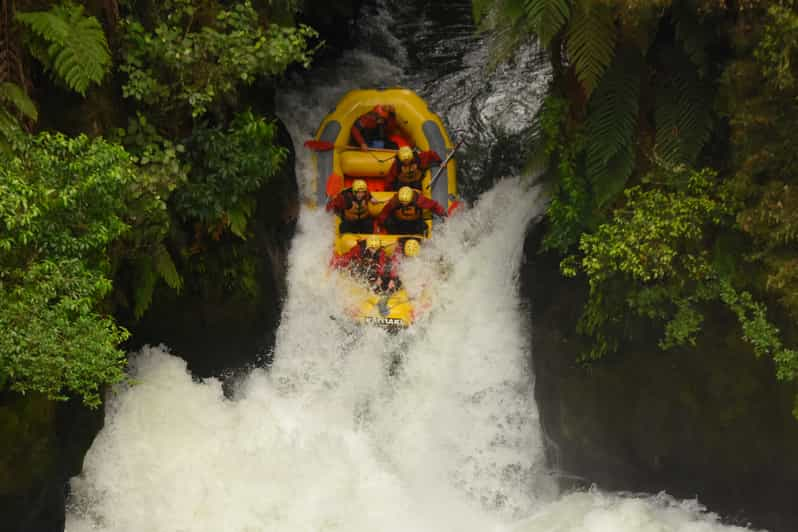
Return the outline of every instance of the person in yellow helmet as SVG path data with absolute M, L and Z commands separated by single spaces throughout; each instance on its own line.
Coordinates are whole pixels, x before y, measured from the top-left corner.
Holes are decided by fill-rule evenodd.
M 384 207 L 376 219 L 377 223 L 385 227 L 390 234 L 425 234 L 426 226 L 422 217 L 422 209 L 432 209 L 438 216 L 447 217 L 446 209 L 437 202 L 424 196 L 418 191 L 404 185 Z
M 365 239 L 361 240 L 346 253 L 339 256 L 334 256 L 331 265 L 337 268 L 348 268 L 353 275 L 365 281 L 375 290 L 379 289 L 383 275 L 389 260 L 378 235 L 370 235 Z
M 385 180 L 386 186 L 386 190 L 396 190 L 403 186 L 408 186 L 420 190 L 422 189 L 421 183 L 425 172 L 434 164 L 441 162 L 441 158 L 436 152 L 432 150 L 417 152 L 408 146 L 404 146 L 399 148 L 391 167 L 388 172 Z
M 398 239 L 394 252 L 386 262 L 380 272 L 379 287 L 384 290 L 390 292 L 400 289 L 402 286 L 402 282 L 398 275 L 399 271 L 399 265 L 404 258 L 417 256 L 420 251 L 420 243 L 416 238 Z
M 328 202 L 326 210 L 335 212 L 341 218 L 340 233 L 373 233 L 373 220 L 369 208 L 369 203 L 377 203 L 369 191 L 367 184 L 364 180 L 358 179 L 352 182 L 352 186 L 343 190 Z

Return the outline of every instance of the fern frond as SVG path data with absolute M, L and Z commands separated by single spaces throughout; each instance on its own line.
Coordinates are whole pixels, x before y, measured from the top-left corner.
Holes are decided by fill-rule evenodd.
M 547 47 L 555 35 L 563 28 L 570 17 L 571 13 L 570 4 L 568 0 L 524 0 L 523 5 L 525 16 L 530 22 L 542 45 Z
M 0 102 L 11 104 L 15 108 L 26 117 L 34 121 L 38 120 L 38 112 L 34 103 L 20 86 L 14 83 L 8 82 L 0 83 Z
M 160 277 L 173 289 L 179 292 L 182 288 L 183 282 L 182 278 L 177 271 L 175 264 L 169 252 L 162 243 L 157 248 L 153 257 L 153 262 L 154 268 Z
M 133 296 L 134 304 L 134 314 L 137 319 L 142 317 L 151 304 L 155 287 L 159 278 L 157 273 L 153 268 L 152 262 L 149 257 L 144 257 L 137 261 L 136 279 Z
M 83 95 L 91 83 L 99 83 L 111 67 L 111 57 L 107 41 L 102 27 L 95 17 L 83 16 L 83 6 L 67 5 L 58 5 L 48 11 L 32 12 L 18 12 L 15 18 L 31 29 L 33 33 L 48 43 L 47 52 L 53 72 L 66 83 L 68 87 Z
M 702 22 L 695 14 L 692 10 L 681 8 L 675 8 L 672 17 L 675 23 L 675 36 L 677 41 L 680 42 L 683 50 L 694 64 L 699 70 L 699 74 L 703 77 L 705 71 L 709 61 L 707 51 L 708 46 L 716 37 L 714 28 L 707 24 L 702 24 Z
M 0 151 L 7 152 L 11 151 L 11 139 L 16 135 L 22 132 L 22 128 L 15 116 L 10 113 L 4 108 L 0 107 Z
M 589 100 L 587 122 L 588 143 L 587 150 L 587 175 L 596 192 L 596 197 L 607 201 L 612 197 L 606 193 L 607 189 L 614 190 L 618 188 L 618 183 L 625 183 L 633 169 L 635 152 L 633 144 L 638 119 L 642 58 L 638 52 L 630 50 L 617 55 Z
M 668 66 L 669 79 L 658 84 L 656 94 L 655 121 L 656 129 L 654 150 L 657 156 L 671 164 L 684 163 L 693 163 L 710 136 L 712 123 L 711 106 L 711 93 L 700 79 L 696 66 L 681 53 L 673 51 L 665 56 Z
M 570 24 L 567 36 L 567 50 L 568 56 L 575 69 L 577 77 L 584 87 L 586 96 L 590 96 L 604 72 L 612 61 L 616 40 L 616 32 L 612 14 L 608 8 L 600 5 L 590 9 L 583 7 L 574 10 L 574 15 Z

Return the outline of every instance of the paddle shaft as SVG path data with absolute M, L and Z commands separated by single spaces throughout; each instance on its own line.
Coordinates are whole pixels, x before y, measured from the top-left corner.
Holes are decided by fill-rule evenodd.
M 444 170 L 456 151 L 463 142 L 463 139 L 460 139 L 455 145 L 452 150 L 443 161 L 438 169 L 431 179 L 429 187 L 431 189 L 433 188 L 435 183 Z

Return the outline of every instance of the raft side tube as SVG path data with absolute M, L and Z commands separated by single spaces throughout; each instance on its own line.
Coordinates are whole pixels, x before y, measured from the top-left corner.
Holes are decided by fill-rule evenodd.
M 316 198 L 319 206 L 323 206 L 327 204 L 326 187 L 326 180 L 333 171 L 335 150 L 328 150 L 326 151 L 316 152 L 317 171 Z M 335 120 L 330 120 L 325 125 L 318 139 L 322 141 L 335 142 L 341 131 L 341 124 Z

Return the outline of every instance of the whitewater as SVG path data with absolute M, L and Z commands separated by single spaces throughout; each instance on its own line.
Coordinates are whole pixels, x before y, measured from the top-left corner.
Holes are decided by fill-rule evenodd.
M 231 398 L 225 397 L 219 379 L 193 380 L 184 361 L 165 346 L 147 347 L 131 355 L 132 382 L 109 393 L 105 425 L 86 456 L 82 474 L 72 479 L 66 528 L 69 532 L 100 531 L 126 532 L 159 531 L 189 532 L 324 531 L 710 532 L 746 529 L 724 525 L 695 500 L 680 501 L 663 494 L 651 496 L 605 493 L 595 489 L 566 493 L 557 491 L 556 471 L 546 465 L 530 364 L 531 335 L 536 334 L 518 292 L 524 235 L 545 208 L 545 194 L 528 179 L 513 177 L 501 180 L 438 230 L 417 259 L 403 263 L 401 275 L 412 298 L 427 290 L 433 294 L 434 306 L 409 329 L 393 336 L 377 328 L 361 328 L 342 318 L 347 301 L 341 300 L 337 276 L 327 271 L 332 242 L 332 216 L 304 201 L 289 257 L 287 292 L 270 367 L 255 367 L 236 386 Z M 320 87 L 300 84 L 279 97 L 278 110 L 297 147 L 296 171 L 302 199 L 310 198 L 313 174 L 310 157 L 300 145 L 347 89 L 389 83 L 402 77 L 399 68 L 366 53 L 348 53 L 335 66 L 342 73 Z M 390 371 L 394 359 L 400 360 L 397 371 Z

